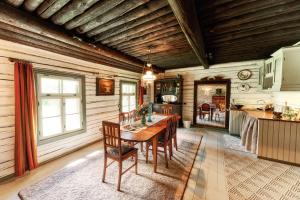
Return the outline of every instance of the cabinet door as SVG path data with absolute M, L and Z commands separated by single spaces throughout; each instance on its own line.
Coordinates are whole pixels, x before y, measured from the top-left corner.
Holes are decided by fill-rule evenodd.
M 300 89 L 300 80 L 299 78 L 300 70 L 299 66 L 300 60 L 299 54 L 300 50 L 294 51 L 285 52 L 283 64 L 284 62 L 283 69 L 283 80 L 282 87 L 285 89 L 283 90 L 299 91 Z

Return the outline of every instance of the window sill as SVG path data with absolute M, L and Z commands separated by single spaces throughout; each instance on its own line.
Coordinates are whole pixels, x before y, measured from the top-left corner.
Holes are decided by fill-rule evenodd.
M 52 137 L 43 139 L 39 139 L 38 137 L 38 140 L 37 145 L 40 146 L 46 144 L 55 142 L 68 138 L 81 134 L 85 133 L 86 132 L 86 128 L 79 130 L 73 132 L 67 133 Z

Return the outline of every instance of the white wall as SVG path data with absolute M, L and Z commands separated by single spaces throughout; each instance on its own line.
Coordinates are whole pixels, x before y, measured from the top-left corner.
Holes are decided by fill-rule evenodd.
M 240 103 L 246 106 L 244 108 L 253 109 L 259 106 L 257 103 L 258 100 L 262 99 L 267 102 L 272 102 L 272 94 L 269 92 L 261 90 L 258 84 L 259 80 L 259 68 L 264 65 L 264 60 L 259 60 L 255 61 L 239 62 L 213 65 L 208 69 L 203 69 L 203 67 L 193 67 L 180 69 L 168 70 L 166 71 L 165 76 L 174 76 L 178 74 L 182 75 L 184 80 L 183 87 L 183 97 L 185 105 L 183 107 L 183 118 L 185 119 L 192 120 L 193 116 L 194 96 L 194 81 L 199 80 L 205 77 L 222 76 L 225 78 L 231 79 L 231 102 L 233 98 L 236 103 Z M 248 80 L 244 81 L 238 80 L 237 73 L 243 69 L 250 69 L 252 72 L 252 77 Z M 238 91 L 237 86 L 242 82 L 246 82 L 251 86 L 250 91 L 242 93 Z
M 276 109 L 277 106 L 280 110 L 280 107 L 285 105 L 285 102 L 287 102 L 287 105 L 293 108 L 300 109 L 300 91 L 284 91 L 280 92 L 273 92 L 273 102 Z
M 38 146 L 38 161 L 43 162 L 56 157 L 79 147 L 103 138 L 99 131 L 100 125 L 103 120 L 117 121 L 119 110 L 118 106 L 119 102 L 119 83 L 120 79 L 133 81 L 130 78 L 140 78 L 140 74 L 96 64 L 38 49 L 2 40 L 0 40 L 0 179 L 14 173 L 14 85 L 14 74 L 13 63 L 8 60 L 9 57 L 32 61 L 40 64 L 33 64 L 34 68 L 45 68 L 60 71 L 76 73 L 85 75 L 86 81 L 86 103 L 87 125 L 87 129 L 86 133 L 65 139 L 56 142 Z M 128 78 L 115 78 L 115 96 L 96 96 L 96 73 L 112 75 L 120 75 Z M 56 66 L 67 67 L 71 69 L 65 69 Z M 88 72 L 80 72 L 81 69 Z

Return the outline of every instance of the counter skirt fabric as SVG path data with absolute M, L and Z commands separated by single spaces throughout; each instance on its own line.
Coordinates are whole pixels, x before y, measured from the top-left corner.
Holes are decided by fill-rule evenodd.
M 241 136 L 241 143 L 244 147 L 245 145 L 246 150 L 251 152 L 253 153 L 257 153 L 258 134 L 258 120 L 255 118 L 248 115 L 247 115 L 244 120 L 242 127 Z

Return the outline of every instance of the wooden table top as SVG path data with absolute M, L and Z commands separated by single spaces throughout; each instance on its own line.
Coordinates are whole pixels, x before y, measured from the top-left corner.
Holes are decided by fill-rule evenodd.
M 175 115 L 164 115 L 167 116 L 167 117 L 160 121 L 136 133 L 135 133 L 128 131 L 122 131 L 121 133 L 121 137 L 123 140 L 135 142 L 145 142 L 150 140 L 157 135 L 162 133 L 165 130 L 166 126 L 166 121 L 171 117 Z M 176 115 L 178 120 L 180 119 L 180 115 Z

